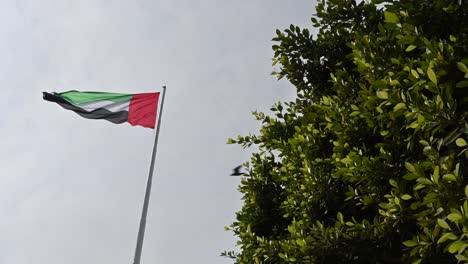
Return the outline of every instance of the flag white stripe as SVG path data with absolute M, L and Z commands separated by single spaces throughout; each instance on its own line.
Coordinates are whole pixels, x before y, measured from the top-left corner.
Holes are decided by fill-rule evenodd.
M 129 107 L 130 101 L 117 102 L 107 101 L 103 101 L 95 101 L 86 103 L 74 104 L 74 105 L 83 109 L 87 111 L 92 111 L 99 108 L 103 108 L 108 110 L 112 112 L 128 111 Z

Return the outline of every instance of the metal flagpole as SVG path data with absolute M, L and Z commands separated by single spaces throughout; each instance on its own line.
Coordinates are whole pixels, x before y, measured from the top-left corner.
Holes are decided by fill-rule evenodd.
M 156 130 L 156 134 L 153 148 L 150 169 L 145 194 L 143 207 L 138 234 L 136 247 L 135 252 L 134 260 L 133 264 L 140 264 L 145 228 L 146 224 L 146 220 L 151 190 L 152 182 L 154 167 L 156 153 L 160 128 L 164 101 L 165 98 L 166 86 L 163 86 L 163 92 L 162 96 L 160 109 L 159 111 L 157 125 Z

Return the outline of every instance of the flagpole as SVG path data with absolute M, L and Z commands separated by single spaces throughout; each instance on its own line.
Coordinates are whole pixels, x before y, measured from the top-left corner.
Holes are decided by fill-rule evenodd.
M 146 223 L 146 219 L 148 210 L 151 191 L 152 181 L 154 168 L 155 158 L 156 154 L 160 128 L 162 116 L 163 107 L 165 98 L 166 86 L 163 86 L 163 91 L 160 108 L 158 116 L 155 139 L 152 154 L 151 162 L 146 188 L 142 213 L 141 217 L 136 246 L 134 260 L 133 264 L 140 264 L 143 242 Z

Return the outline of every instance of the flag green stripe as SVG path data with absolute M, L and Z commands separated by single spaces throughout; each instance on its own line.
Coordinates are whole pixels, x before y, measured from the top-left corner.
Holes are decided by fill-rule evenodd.
M 58 96 L 68 101 L 69 102 L 74 104 L 87 103 L 95 101 L 100 101 L 102 100 L 114 102 L 119 102 L 130 101 L 133 95 L 131 94 L 112 93 L 98 92 L 86 92 L 70 91 L 65 92 L 56 94 Z

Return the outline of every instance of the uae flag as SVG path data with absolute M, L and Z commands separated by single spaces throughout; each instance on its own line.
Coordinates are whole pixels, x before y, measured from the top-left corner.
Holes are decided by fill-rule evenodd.
M 159 98 L 160 93 L 148 93 L 130 94 L 95 92 L 68 91 L 60 93 L 51 93 L 43 92 L 43 96 L 44 100 L 54 102 L 66 109 L 73 111 L 84 118 L 93 119 L 104 119 L 116 124 L 127 122 L 134 126 L 141 126 L 154 129 L 155 125 Z

